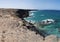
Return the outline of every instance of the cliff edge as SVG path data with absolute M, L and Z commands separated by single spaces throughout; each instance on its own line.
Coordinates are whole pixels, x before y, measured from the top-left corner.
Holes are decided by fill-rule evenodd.
M 30 15 L 28 14 L 30 12 L 24 10 L 24 11 L 22 11 L 18 9 L 0 9 L 0 42 L 50 42 L 51 41 L 51 42 L 55 42 L 56 41 L 57 42 L 57 37 L 53 35 L 51 36 L 46 37 L 44 41 L 41 33 L 40 34 L 36 34 L 39 33 L 33 25 L 33 24 L 29 23 L 22 18 L 27 17 Z M 34 27 L 33 29 L 32 27 Z M 51 38 L 53 38 L 51 39 Z M 41 35 L 40 34 L 41 34 Z M 53 39 L 53 40 L 52 39 Z M 59 41 L 58 42 L 59 42 Z

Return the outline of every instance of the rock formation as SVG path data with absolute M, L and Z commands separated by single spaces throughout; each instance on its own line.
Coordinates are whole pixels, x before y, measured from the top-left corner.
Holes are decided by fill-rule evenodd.
M 41 31 L 38 31 L 35 26 L 31 23 L 29 23 L 23 19 L 24 17 L 28 17 L 29 15 L 28 12 L 27 13 L 25 13 L 26 11 L 25 10 L 21 12 L 21 10 L 18 9 L 0 9 L 0 42 L 49 42 L 51 40 L 51 42 L 53 41 L 52 39 L 54 39 L 54 42 L 56 41 L 56 37 L 55 36 L 49 36 L 45 38 L 45 40 L 44 41 L 42 36 L 44 36 Z M 52 38 L 52 39 L 51 38 Z

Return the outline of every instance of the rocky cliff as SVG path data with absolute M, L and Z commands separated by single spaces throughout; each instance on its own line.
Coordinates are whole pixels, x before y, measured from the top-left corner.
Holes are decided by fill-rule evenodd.
M 59 39 L 57 39 L 57 37 L 55 35 L 50 35 L 50 36 L 48 36 L 45 38 L 45 40 L 43 40 L 44 38 L 43 39 L 44 35 L 36 29 L 36 27 L 32 23 L 29 23 L 22 18 L 27 17 L 30 15 L 28 14 L 29 12 L 27 10 L 20 10 L 20 9 L 0 9 L 0 42 L 59 42 Z M 57 41 L 58 40 L 58 41 Z

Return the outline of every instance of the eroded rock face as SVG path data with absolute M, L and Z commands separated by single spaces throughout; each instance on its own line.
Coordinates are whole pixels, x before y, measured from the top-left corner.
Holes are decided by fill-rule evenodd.
M 14 15 L 16 10 L 14 10 L 14 13 L 13 10 L 10 10 L 9 12 L 8 11 L 5 11 L 4 13 L 2 9 L 2 12 L 0 13 L 0 42 L 59 42 L 59 38 L 58 41 L 57 41 L 57 37 L 55 35 L 50 35 L 46 37 L 44 41 L 43 38 L 40 34 L 36 34 L 36 32 L 34 31 L 35 29 L 31 31 L 31 30 L 27 29 L 28 27 L 27 26 L 30 26 L 30 29 L 32 25 L 30 24 L 24 20 L 21 19 L 21 18 L 17 18 L 16 16 L 13 15 L 11 15 L 13 13 Z M 10 11 L 12 12 L 11 14 Z M 6 14 L 4 15 L 4 14 Z M 7 12 L 7 13 L 6 13 Z
M 21 17 L 19 18 L 24 18 L 29 16 L 29 11 L 27 10 L 23 10 L 21 9 L 20 11 L 20 9 L 16 11 L 16 16 Z
M 24 22 L 21 18 L 17 18 L 13 16 L 6 14 L 8 15 L 1 15 L 0 20 L 0 42 L 43 42 L 43 37 L 39 36 L 41 35 L 36 35 L 34 31 L 32 31 L 28 30 L 26 26 L 22 25 L 24 24 Z
M 0 9 L 0 18 L 2 14 L 4 16 L 5 15 L 9 15 L 10 13 L 10 15 L 15 17 L 24 18 L 29 16 L 29 10 L 19 9 Z

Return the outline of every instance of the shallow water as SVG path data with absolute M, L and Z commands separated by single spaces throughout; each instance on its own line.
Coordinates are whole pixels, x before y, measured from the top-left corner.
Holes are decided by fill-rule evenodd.
M 30 17 L 24 18 L 27 19 L 25 20 L 34 24 L 35 22 L 36 26 L 37 28 L 38 26 L 39 31 L 40 29 L 43 30 L 48 34 L 52 34 L 57 36 L 60 37 L 60 10 L 40 10 L 38 11 L 30 11 Z M 55 20 L 55 22 L 51 24 L 43 26 L 39 25 L 39 23 L 43 20 L 45 20 L 46 19 L 51 19 Z M 38 25 L 37 25 L 37 24 L 38 24 Z

